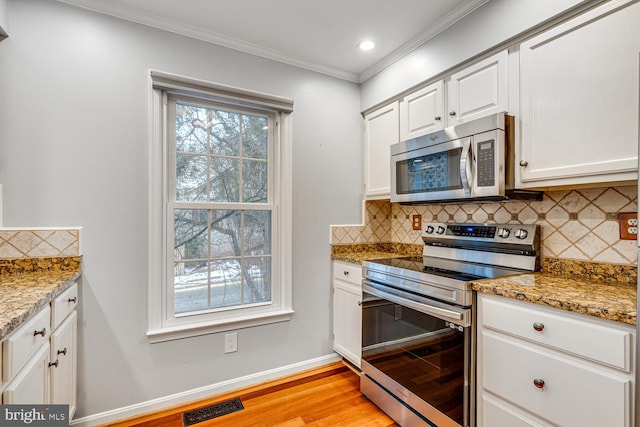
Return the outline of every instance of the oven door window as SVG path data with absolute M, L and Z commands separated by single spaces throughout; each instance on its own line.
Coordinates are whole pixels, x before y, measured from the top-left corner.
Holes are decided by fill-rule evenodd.
M 446 191 L 460 189 L 464 187 L 461 179 L 460 166 L 463 148 L 456 148 L 446 151 L 442 151 L 396 162 L 396 193 L 401 194 L 422 193 Z
M 470 328 L 462 328 L 440 319 L 365 293 L 363 300 L 363 359 L 377 369 L 423 400 L 463 426 L 466 397 L 468 393 L 468 387 L 465 383 L 469 366 L 469 351 L 468 347 Z

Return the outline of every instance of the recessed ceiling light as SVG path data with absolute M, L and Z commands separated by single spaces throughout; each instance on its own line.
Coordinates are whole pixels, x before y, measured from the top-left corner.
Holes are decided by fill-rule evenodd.
M 375 42 L 374 42 L 370 40 L 366 40 L 359 43 L 358 46 L 361 50 L 366 51 L 372 50 L 375 46 Z

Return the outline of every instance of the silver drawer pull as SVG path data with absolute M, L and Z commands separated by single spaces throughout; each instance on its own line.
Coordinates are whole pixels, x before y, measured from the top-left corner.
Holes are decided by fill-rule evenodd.
M 57 368 L 59 364 L 59 360 L 58 362 L 57 358 L 55 362 L 51 362 L 47 365 L 50 367 L 55 366 Z
M 539 322 L 534 322 L 533 325 L 534 330 L 539 331 L 537 332 L 542 332 L 544 329 L 544 324 Z
M 74 298 L 70 298 L 69 297 L 68 302 L 72 303 L 76 303 L 77 301 L 77 297 L 72 297 Z
M 43 337 L 46 335 L 46 328 L 42 328 L 42 330 L 40 331 L 34 331 L 33 335 L 34 337 L 40 335 Z
M 534 379 L 533 382 L 534 386 L 539 389 L 543 389 L 545 385 L 545 381 L 541 379 Z

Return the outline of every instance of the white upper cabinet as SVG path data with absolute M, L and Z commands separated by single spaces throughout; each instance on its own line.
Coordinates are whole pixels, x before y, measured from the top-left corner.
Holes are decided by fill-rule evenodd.
M 505 50 L 464 68 L 442 80 L 437 81 L 426 87 L 404 97 L 400 104 L 400 140 L 403 141 L 437 131 L 446 127 L 459 124 L 508 109 L 508 52 Z
M 400 140 L 403 141 L 443 129 L 445 120 L 444 117 L 444 82 L 440 80 L 424 88 L 404 97 L 400 105 Z
M 520 81 L 521 143 L 519 155 L 519 187 L 523 188 L 602 183 L 637 179 L 639 79 L 640 45 L 640 3 L 623 0 L 613 0 L 524 42 L 520 47 Z
M 384 198 L 389 198 L 390 192 L 390 146 L 395 143 L 399 142 L 399 123 L 398 102 L 396 101 L 366 115 L 364 119 L 365 121 L 365 145 L 364 149 L 365 161 L 364 167 L 365 195 L 369 199 Z
M 447 83 L 447 126 L 452 126 L 495 113 L 507 110 L 508 96 L 508 54 L 506 50 L 474 64 L 452 75 Z

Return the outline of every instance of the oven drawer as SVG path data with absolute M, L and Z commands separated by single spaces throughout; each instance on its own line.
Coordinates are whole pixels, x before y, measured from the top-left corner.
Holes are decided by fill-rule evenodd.
M 628 426 L 631 413 L 630 405 L 631 381 L 625 375 L 599 368 L 592 364 L 570 357 L 485 330 L 482 334 L 483 346 L 482 353 L 483 363 L 482 367 L 483 389 L 502 397 L 523 408 L 553 423 L 567 427 L 605 426 Z
M 339 280 L 345 281 L 351 283 L 360 287 L 362 279 L 362 268 L 360 265 L 352 264 L 340 261 L 333 261 L 333 278 Z
M 578 318 L 572 313 L 564 311 L 560 314 L 555 313 L 555 309 L 512 300 L 500 301 L 504 298 L 480 294 L 477 300 L 480 306 L 478 320 L 480 327 L 486 327 L 506 333 L 592 360 L 629 372 L 631 367 L 631 353 L 632 337 L 630 332 L 613 328 L 599 322 L 595 318 L 588 321 Z

